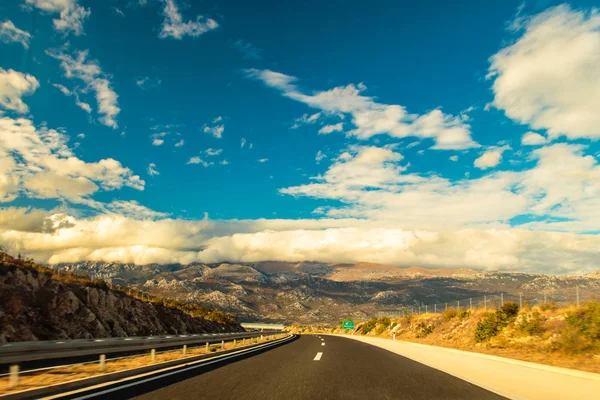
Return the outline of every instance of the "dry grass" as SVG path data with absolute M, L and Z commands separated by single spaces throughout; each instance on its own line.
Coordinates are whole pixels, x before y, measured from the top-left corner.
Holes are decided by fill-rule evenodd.
M 562 307 L 550 306 L 540 307 L 525 307 L 515 316 L 503 318 L 491 317 L 494 310 L 474 310 L 468 313 L 450 311 L 440 314 L 431 313 L 408 316 L 392 320 L 392 324 L 385 329 L 373 319 L 357 325 L 355 335 L 367 329 L 366 335 L 391 338 L 395 332 L 397 339 L 407 341 L 482 353 L 591 372 L 600 373 L 600 303 L 590 302 L 577 307 L 573 305 Z M 475 334 L 478 326 L 484 326 L 499 320 L 503 321 L 497 326 L 497 333 L 489 335 L 483 340 Z M 344 333 L 342 329 L 336 328 L 332 333 Z
M 174 360 L 179 360 L 209 353 L 217 354 L 221 351 L 250 345 L 249 338 L 243 342 L 239 339 L 234 347 L 233 341 L 225 343 L 224 349 L 221 349 L 221 343 L 209 345 L 209 349 L 207 352 L 205 345 L 187 348 L 187 355 L 183 355 L 182 349 L 165 352 L 156 354 L 156 360 L 152 362 L 150 353 L 142 355 L 111 361 L 106 360 L 106 367 L 104 372 L 100 371 L 98 363 L 57 368 L 50 370 L 33 373 L 21 374 L 19 381 L 19 385 L 15 388 L 9 388 L 8 377 L 0 378 L 0 396 L 6 394 L 13 392 L 38 388 L 106 374 Z M 263 343 L 283 337 L 285 335 L 276 335 L 270 337 L 252 339 L 252 344 L 257 343 Z

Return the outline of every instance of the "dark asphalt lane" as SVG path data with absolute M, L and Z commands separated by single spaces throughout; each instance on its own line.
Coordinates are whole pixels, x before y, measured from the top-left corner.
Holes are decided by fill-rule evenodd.
M 298 340 L 250 357 L 223 365 L 215 365 L 197 369 L 191 372 L 172 376 L 110 393 L 107 398 L 164 399 L 287 399 L 393 399 L 502 399 L 503 397 L 450 375 L 373 346 L 346 338 L 322 336 L 325 346 L 317 336 L 302 336 Z M 319 351 L 323 353 L 320 360 L 313 360 Z

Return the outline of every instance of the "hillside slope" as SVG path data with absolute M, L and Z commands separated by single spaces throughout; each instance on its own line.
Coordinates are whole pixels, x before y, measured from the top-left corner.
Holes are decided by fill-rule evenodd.
M 312 262 L 289 263 L 275 261 L 248 263 L 137 265 L 95 261 L 53 265 L 56 270 L 87 275 L 156 295 L 219 309 L 234 314 L 242 321 L 266 321 L 309 324 L 333 324 L 344 318 L 363 320 L 382 313 L 392 315 L 406 307 L 463 300 L 501 292 L 518 296 L 522 292 L 525 299 L 534 303 L 545 300 L 560 302 L 574 299 L 575 287 L 579 287 L 581 300 L 600 292 L 600 275 L 574 276 L 561 276 L 508 272 L 480 272 L 464 269 L 454 270 L 392 267 L 369 263 L 339 264 Z
M 19 341 L 134 336 L 143 335 L 180 334 L 210 332 L 239 331 L 244 329 L 229 315 L 194 306 L 179 305 L 162 299 L 153 298 L 152 301 L 143 301 L 121 290 L 110 289 L 103 281 L 86 280 L 74 275 L 58 276 L 41 266 L 4 256 L 5 261 L 0 262 L 0 343 Z

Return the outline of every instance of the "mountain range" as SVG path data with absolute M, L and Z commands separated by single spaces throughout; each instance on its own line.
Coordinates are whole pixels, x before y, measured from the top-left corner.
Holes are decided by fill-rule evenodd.
M 56 264 L 53 268 L 87 275 L 119 285 L 128 286 L 151 294 L 199 304 L 232 313 L 241 321 L 256 321 L 311 324 L 334 324 L 344 318 L 365 319 L 378 314 L 398 311 L 410 306 L 457 301 L 502 292 L 515 295 L 522 292 L 530 298 L 542 298 L 545 292 L 550 300 L 574 299 L 575 287 L 579 287 L 582 298 L 600 292 L 600 272 L 577 276 L 554 275 L 512 272 L 483 272 L 467 269 L 427 269 L 418 267 L 402 268 L 369 263 L 336 263 L 302 262 L 297 263 L 273 261 L 253 263 L 245 263 L 141 265 L 87 261 L 75 263 Z

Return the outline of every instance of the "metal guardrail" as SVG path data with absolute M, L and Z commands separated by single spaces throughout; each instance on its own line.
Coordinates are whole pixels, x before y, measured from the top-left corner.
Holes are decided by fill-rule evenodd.
M 205 343 L 212 343 L 237 339 L 246 339 L 282 333 L 284 331 L 272 330 L 273 331 L 237 332 L 216 334 L 212 333 L 184 335 L 174 335 L 97 339 L 82 339 L 59 341 L 41 341 L 8 343 L 0 346 L 0 364 L 17 364 L 30 361 L 58 359 L 83 356 L 121 353 L 169 348 Z

